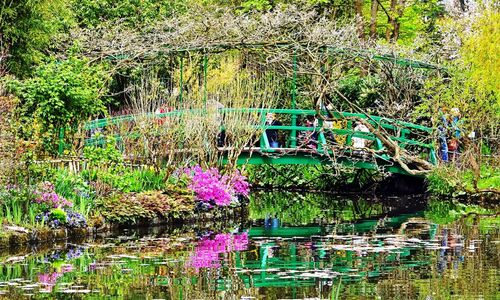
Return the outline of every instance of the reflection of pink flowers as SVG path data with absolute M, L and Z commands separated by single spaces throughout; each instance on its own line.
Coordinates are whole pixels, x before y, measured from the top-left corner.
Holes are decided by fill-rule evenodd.
M 246 250 L 248 243 L 248 235 L 245 231 L 245 233 L 235 235 L 229 234 L 217 234 L 212 240 L 208 237 L 201 239 L 198 243 L 193 254 L 190 258 L 188 265 L 199 271 L 200 268 L 216 268 L 220 267 L 221 263 L 219 258 L 220 254 L 229 252 Z
M 56 283 L 58 278 L 62 276 L 65 273 L 73 271 L 73 265 L 69 264 L 64 264 L 61 268 L 59 272 L 50 272 L 46 273 L 38 274 L 38 281 L 42 284 L 46 286 L 48 290 L 51 290 L 52 288 Z

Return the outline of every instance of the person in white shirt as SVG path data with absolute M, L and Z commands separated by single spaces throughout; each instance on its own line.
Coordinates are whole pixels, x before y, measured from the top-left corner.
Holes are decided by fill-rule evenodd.
M 352 138 L 353 146 L 355 149 L 362 149 L 366 147 L 366 139 L 357 137 L 354 137 Z M 369 130 L 365 125 L 358 121 L 355 124 L 354 131 L 367 132 L 369 132 Z

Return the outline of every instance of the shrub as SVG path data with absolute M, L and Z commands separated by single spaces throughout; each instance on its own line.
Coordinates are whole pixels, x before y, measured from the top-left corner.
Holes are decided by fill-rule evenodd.
M 38 66 L 33 77 L 22 81 L 11 81 L 11 90 L 21 99 L 20 112 L 20 124 L 26 138 L 38 137 L 44 142 L 40 150 L 56 153 L 58 149 L 56 143 L 59 138 L 60 129 L 66 129 L 65 135 L 69 136 L 76 131 L 77 126 L 92 117 L 105 111 L 106 98 L 100 96 L 105 89 L 108 76 L 101 65 L 92 65 L 87 61 L 72 56 L 65 60 L 52 59 L 46 63 Z
M 66 209 L 66 224 L 65 222 L 66 227 L 71 228 L 83 228 L 87 227 L 87 222 L 84 216 L 81 214 L 68 209 L 67 211 Z
M 250 186 L 243 175 L 237 170 L 229 175 L 221 175 L 216 168 L 211 168 L 205 171 L 199 166 L 185 169 L 183 173 L 189 176 L 190 182 L 187 187 L 194 192 L 197 200 L 210 205 L 223 206 L 227 206 L 240 195 L 244 196 L 248 196 Z
M 177 217 L 182 213 L 194 211 L 194 198 L 192 194 L 187 191 L 173 190 L 164 193 L 157 191 L 151 191 L 139 193 L 118 194 L 108 198 L 101 199 L 99 207 L 103 215 L 108 221 L 120 223 L 134 223 L 141 219 L 152 219 L 156 217 L 166 217 L 170 216 Z
M 109 197 L 98 200 L 98 206 L 102 214 L 107 220 L 111 222 L 115 222 L 123 224 L 130 223 L 134 223 L 140 219 L 147 219 L 155 216 L 143 207 L 136 197 L 128 197 L 125 195 L 120 194 L 116 194 Z
M 59 208 L 55 208 L 50 211 L 50 218 L 53 220 L 58 220 L 60 223 L 64 224 L 66 221 L 66 212 L 63 210 Z

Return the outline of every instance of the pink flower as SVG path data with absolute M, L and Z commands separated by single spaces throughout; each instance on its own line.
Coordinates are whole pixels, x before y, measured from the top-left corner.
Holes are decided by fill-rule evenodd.
M 58 195 L 55 191 L 54 185 L 49 182 L 45 182 L 40 185 L 39 189 L 33 193 L 37 196 L 34 201 L 39 204 L 45 204 L 51 207 L 57 208 L 58 207 L 71 207 L 72 203 L 63 197 Z
M 197 166 L 190 168 L 183 169 L 183 173 L 191 177 L 191 182 L 188 187 L 194 191 L 198 200 L 207 203 L 212 202 L 219 206 L 226 206 L 230 204 L 233 197 L 239 195 L 248 196 L 250 188 L 250 186 L 243 175 L 237 170 L 229 176 L 220 174 L 217 168 L 211 168 L 205 171 L 198 165 Z

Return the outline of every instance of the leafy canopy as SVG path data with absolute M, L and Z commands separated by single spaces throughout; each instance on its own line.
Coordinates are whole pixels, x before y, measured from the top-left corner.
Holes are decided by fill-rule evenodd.
M 108 77 L 103 65 L 90 65 L 87 60 L 69 56 L 67 60 L 59 61 L 52 59 L 36 68 L 33 77 L 22 81 L 13 81 L 10 85 L 13 92 L 20 98 L 21 102 L 19 106 L 22 123 L 29 124 L 33 121 L 39 125 L 38 132 L 51 134 L 49 140 L 53 138 L 60 128 L 75 128 L 90 118 L 99 114 L 105 112 L 106 99 L 101 96 L 107 87 Z
M 37 1 L 27 0 L 6 0 L 0 2 L 0 53 L 8 57 L 7 65 L 7 69 L 14 74 L 23 75 L 29 74 L 33 65 L 41 62 L 45 51 L 53 44 L 56 34 L 72 26 L 72 17 L 66 0 L 41 0 Z

